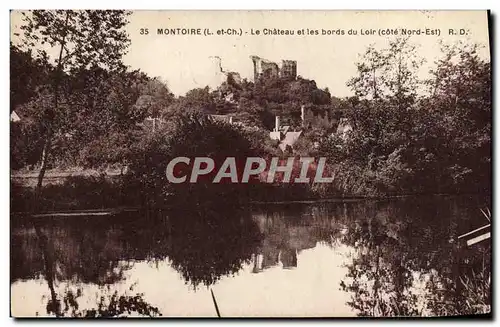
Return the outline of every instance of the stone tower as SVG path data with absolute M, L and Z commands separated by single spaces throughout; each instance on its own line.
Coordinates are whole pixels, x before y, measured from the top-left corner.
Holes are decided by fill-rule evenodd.
M 297 75 L 297 62 L 293 60 L 282 60 L 282 65 L 280 71 L 280 76 L 284 78 L 295 79 L 296 79 Z

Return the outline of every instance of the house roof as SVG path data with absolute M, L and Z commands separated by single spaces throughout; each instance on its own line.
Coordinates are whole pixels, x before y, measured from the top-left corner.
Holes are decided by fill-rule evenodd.
M 347 118 L 340 118 L 339 123 L 337 129 L 337 133 L 345 133 L 349 131 L 353 130 L 352 126 Z
M 208 116 L 215 121 L 219 121 L 229 123 L 231 119 L 232 116 L 230 115 L 222 115 L 212 114 Z
M 13 122 L 19 122 L 21 119 L 18 114 L 17 114 L 15 110 L 11 112 L 10 117 L 10 121 Z
M 288 144 L 291 148 L 296 143 L 302 133 L 302 131 L 298 131 L 300 132 L 287 132 L 284 137 L 284 139 L 280 142 L 279 146 L 282 151 L 285 151 Z

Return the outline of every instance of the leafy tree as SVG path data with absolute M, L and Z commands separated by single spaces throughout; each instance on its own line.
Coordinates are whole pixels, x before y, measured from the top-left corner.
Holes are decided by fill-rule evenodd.
M 52 68 L 48 62 L 46 57 L 42 56 L 34 59 L 32 49 L 24 50 L 11 43 L 10 46 L 10 110 L 11 112 L 18 106 L 29 101 L 36 93 L 37 88 L 47 82 Z
M 250 126 L 255 126 L 269 130 L 273 129 L 274 123 L 274 117 L 270 111 L 259 105 L 256 101 L 243 97 L 239 101 L 239 109 L 235 116 L 241 122 Z
M 274 126 L 274 116 L 278 115 L 281 116 L 283 121 L 292 126 L 301 126 L 301 106 L 306 105 L 319 114 L 321 114 L 330 109 L 331 97 L 329 90 L 325 90 L 319 89 L 314 81 L 301 78 L 294 80 L 276 77 L 269 77 L 261 80 L 256 84 L 243 80 L 237 87 L 226 82 L 222 83 L 212 94 L 213 101 L 215 102 L 215 111 L 220 114 L 231 114 L 239 121 L 251 126 L 257 126 L 272 130 Z M 204 107 L 212 108 L 209 105 Z
M 417 69 L 422 62 L 416 55 L 414 47 L 405 39 L 394 39 L 387 49 L 379 50 L 370 47 L 357 65 L 359 75 L 349 81 L 357 96 L 348 100 L 350 108 L 343 113 L 353 128 L 347 138 L 333 136 L 325 139 L 320 146 L 320 152 L 329 156 L 332 162 L 337 162 L 339 172 L 337 180 L 346 193 L 377 195 L 391 193 L 448 192 L 488 192 L 490 185 L 490 107 L 490 65 L 478 56 L 476 46 L 443 47 L 443 58 L 437 61 L 435 70 L 431 71 L 433 77 L 425 83 L 418 78 Z M 426 94 L 416 95 L 426 84 L 431 91 Z
M 171 92 L 166 84 L 157 78 L 153 78 L 146 83 L 141 90 L 139 98 L 137 100 L 136 106 L 145 110 L 150 117 L 157 118 L 167 113 L 167 109 L 174 101 L 174 96 Z
M 143 139 L 137 146 L 137 150 L 131 157 L 132 178 L 136 178 L 141 185 L 140 189 L 147 206 L 163 206 L 168 198 L 171 204 L 193 206 L 209 206 L 219 203 L 222 198 L 227 199 L 227 205 L 237 206 L 239 202 L 244 200 L 248 190 L 247 184 L 233 183 L 227 178 L 222 179 L 219 183 L 211 183 L 217 172 L 227 157 L 235 157 L 238 179 L 241 180 L 244 165 L 248 157 L 258 156 L 262 146 L 255 148 L 242 129 L 237 126 L 211 120 L 207 116 L 199 114 L 180 115 L 173 131 L 162 130 Z M 181 169 L 176 175 L 182 173 L 187 176 L 187 182 L 178 184 L 173 184 L 168 181 L 165 174 L 167 165 L 175 157 L 186 157 L 191 159 L 189 166 L 180 164 Z M 215 163 L 215 169 L 209 174 L 198 177 L 197 183 L 190 183 L 189 178 L 192 171 L 193 162 L 195 157 L 211 157 Z
M 415 74 L 421 62 L 416 54 L 415 47 L 410 44 L 407 39 L 398 38 L 390 42 L 388 49 L 378 50 L 370 46 L 357 64 L 358 75 L 348 82 L 356 95 L 356 99 L 351 99 L 352 108 L 344 114 L 353 129 L 347 140 L 343 140 L 337 135 L 324 140 L 320 147 L 320 152 L 330 155 L 331 161 L 339 164 L 339 173 L 338 178 L 342 189 L 349 193 L 363 193 L 367 194 L 405 192 L 413 172 L 405 160 L 408 150 L 412 148 L 411 125 L 414 118 L 413 112 L 417 98 L 416 89 L 419 82 Z
M 191 284 L 195 290 L 201 286 L 210 286 L 215 284 L 223 277 L 237 274 L 245 264 L 249 264 L 261 243 L 262 236 L 257 225 L 248 214 L 240 209 L 213 210 L 194 210 L 193 205 L 178 207 L 168 213 L 173 217 L 172 222 L 173 240 L 171 250 L 168 255 L 172 267 L 180 273 L 186 284 Z
M 213 98 L 208 86 L 204 88 L 199 88 L 193 89 L 187 92 L 185 96 L 181 97 L 170 106 L 164 116 L 168 118 L 172 115 L 184 114 L 191 113 L 199 114 L 200 113 L 204 114 L 215 113 L 215 109 L 216 105 Z
M 24 24 L 21 28 L 25 34 L 22 40 L 24 48 L 33 49 L 39 49 L 37 55 L 42 58 L 49 58 L 55 67 L 53 76 L 50 80 L 50 105 L 42 109 L 40 124 L 44 125 L 44 144 L 41 156 L 41 165 L 38 178 L 37 189 L 41 188 L 54 136 L 60 132 L 60 116 L 64 114 L 64 107 L 61 103 L 64 90 L 61 86 L 65 75 L 72 72 L 95 66 L 112 71 L 122 69 L 121 59 L 129 43 L 128 37 L 124 29 L 127 22 L 127 13 L 123 11 L 111 10 L 102 11 L 92 10 L 73 11 L 69 10 L 57 10 L 53 11 L 41 10 L 36 10 L 28 12 L 23 12 Z M 52 51 L 41 50 L 48 46 Z M 51 55 L 53 51 L 57 52 L 55 56 Z
M 439 163 L 435 163 L 441 184 L 454 186 L 460 190 L 466 189 L 489 193 L 491 186 L 491 74 L 490 63 L 478 56 L 479 45 L 458 44 L 453 46 L 443 45 L 443 56 L 437 62 L 436 68 L 432 72 L 432 77 L 428 82 L 432 95 L 426 105 L 429 111 L 428 116 L 432 117 L 436 124 L 435 133 L 438 137 L 433 138 L 426 148 L 428 152 L 439 158 Z
M 52 68 L 44 56 L 37 59 L 33 58 L 31 50 L 23 50 L 17 46 L 11 43 L 10 48 L 10 112 L 27 103 L 37 95 L 40 87 L 46 83 L 51 73 Z M 10 128 L 11 144 L 11 168 L 18 169 L 27 166 L 33 166 L 38 162 L 40 154 L 39 149 L 44 145 L 39 143 L 41 129 L 24 110 L 17 110 L 17 114 L 21 116 L 21 122 L 12 123 Z
M 86 70 L 72 76 L 72 81 L 69 99 L 73 109 L 71 117 L 68 123 L 71 139 L 65 139 L 71 149 L 78 145 L 74 157 L 78 159 L 77 163 L 87 167 L 98 167 L 103 165 L 119 163 L 126 164 L 126 156 L 131 150 L 132 143 L 140 136 L 141 132 L 140 124 L 152 110 L 153 104 L 146 106 L 141 101 L 141 97 L 148 92 L 149 79 L 144 73 L 137 71 L 122 71 L 108 72 L 98 68 L 91 70 Z

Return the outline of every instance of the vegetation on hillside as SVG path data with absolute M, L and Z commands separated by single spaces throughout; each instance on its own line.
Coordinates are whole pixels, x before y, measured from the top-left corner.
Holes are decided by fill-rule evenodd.
M 358 72 L 348 83 L 353 92 L 353 97 L 337 98 L 332 90 L 318 88 L 314 81 L 300 77 L 296 79 L 268 78 L 253 83 L 245 79 L 239 83 L 229 80 L 213 90 L 207 87 L 194 89 L 179 97 L 172 95 L 166 82 L 124 66 L 121 59 L 130 44 L 122 30 L 127 22 L 127 13 L 119 11 L 100 16 L 92 12 L 36 11 L 25 20 L 23 43 L 11 44 L 11 111 L 15 109 L 21 117 L 21 122 L 11 124 L 11 164 L 13 169 L 37 168 L 40 173 L 38 187 L 42 185 L 45 169 L 54 167 L 116 168 L 123 172 L 128 166 L 143 185 L 154 179 L 158 183 L 164 183 L 164 166 L 169 158 L 182 155 L 223 156 L 229 153 L 285 156 L 267 134 L 274 126 L 274 116 L 279 115 L 284 123 L 304 132 L 291 155 L 327 157 L 330 169 L 336 173 L 334 182 L 318 191 L 311 187 L 304 191 L 304 196 L 383 196 L 397 194 L 491 192 L 491 82 L 490 63 L 479 56 L 477 45 L 461 44 L 442 47 L 442 57 L 437 59 L 427 80 L 419 78 L 423 61 L 409 38 L 395 38 L 385 50 L 369 47 L 356 65 Z M 328 115 L 334 120 L 331 128 L 301 125 L 301 106 L 305 106 L 316 115 Z M 209 114 L 229 114 L 245 127 L 220 123 L 204 123 Z M 43 41 L 62 54 L 52 59 L 47 52 L 34 53 L 30 48 Z M 341 117 L 353 128 L 347 135 L 336 134 L 336 127 Z M 111 27 L 105 32 L 94 33 L 94 29 L 107 20 Z M 96 39 L 107 39 L 110 43 L 98 43 Z M 25 67 L 30 67 L 32 74 L 24 74 Z M 81 45 L 86 51 L 75 51 Z M 88 54 L 100 53 L 94 57 Z

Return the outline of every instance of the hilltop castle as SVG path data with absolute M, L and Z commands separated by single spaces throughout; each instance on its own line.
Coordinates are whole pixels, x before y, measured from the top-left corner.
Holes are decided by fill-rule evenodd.
M 261 58 L 257 56 L 250 56 L 253 62 L 254 68 L 254 82 L 262 78 L 271 78 L 278 77 L 292 79 L 296 79 L 297 75 L 297 62 L 293 60 L 283 60 L 280 68 L 277 63 Z

